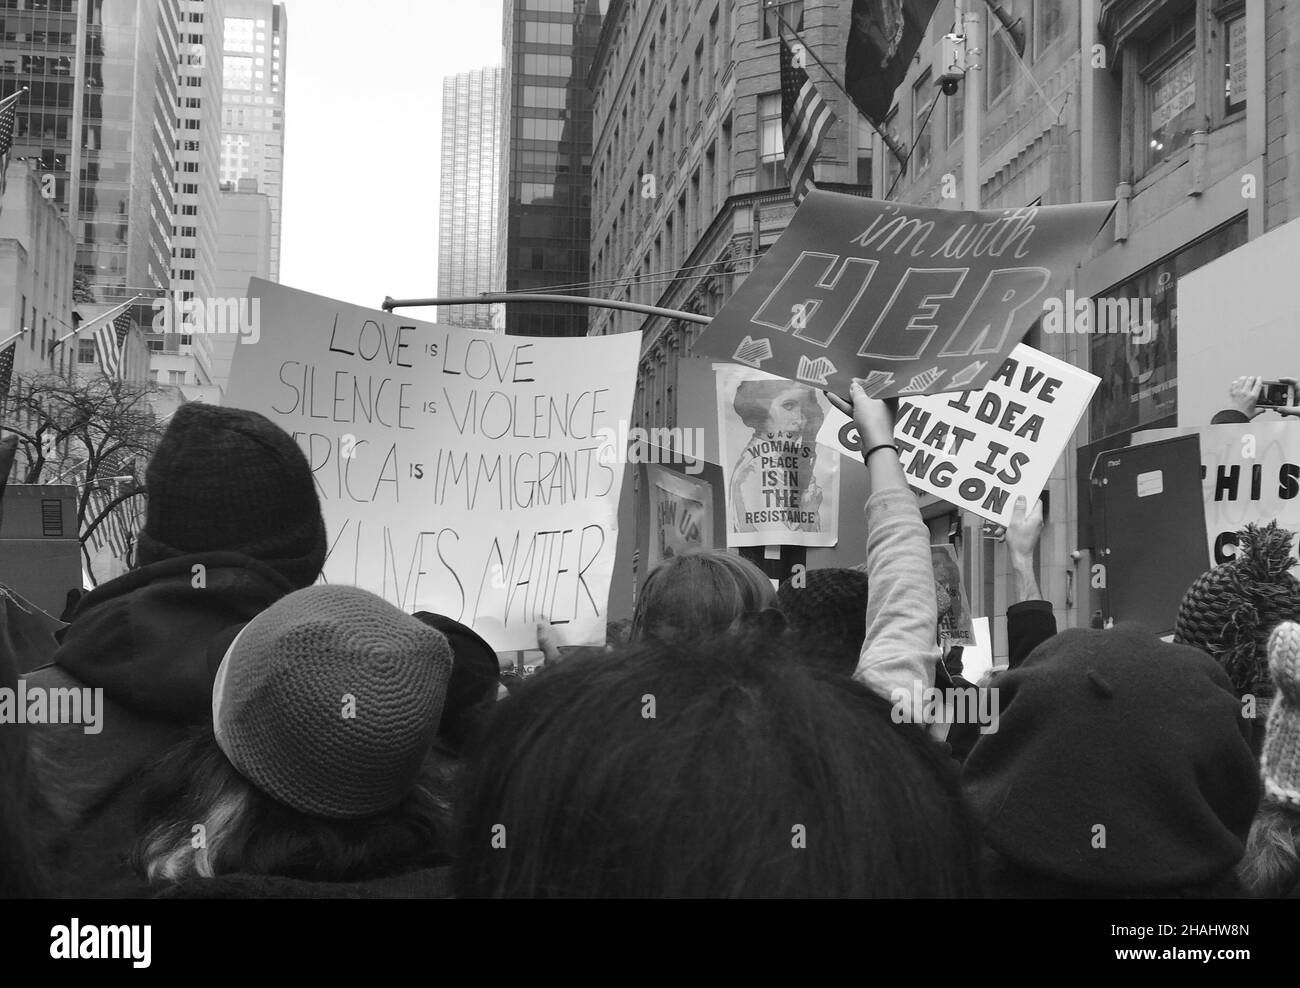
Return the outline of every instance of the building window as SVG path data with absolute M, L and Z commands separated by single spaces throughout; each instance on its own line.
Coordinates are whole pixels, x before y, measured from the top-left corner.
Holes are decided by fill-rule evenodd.
M 78 340 L 77 359 L 78 364 L 95 364 L 95 345 L 93 340 Z
M 1040 57 L 1057 40 L 1065 34 L 1065 17 L 1064 0 L 1035 0 L 1034 11 L 1035 58 Z
M 162 340 L 148 340 L 148 349 L 151 351 L 162 351 L 164 345 Z
M 784 166 L 784 152 L 781 111 L 781 93 L 761 94 L 758 99 L 759 144 L 757 169 L 758 191 L 779 188 L 788 184 Z
M 801 31 L 804 27 L 803 19 L 804 7 L 804 0 L 785 0 L 785 2 L 776 2 L 769 6 L 765 4 L 763 12 L 762 40 L 778 39 L 782 20 L 796 31 Z
M 901 172 L 901 163 L 893 151 L 886 146 L 883 153 L 884 161 L 883 187 L 886 198 L 890 195 Z M 897 128 L 898 118 L 898 109 L 896 105 L 885 121 L 885 133 L 898 143 L 902 143 L 898 138 Z
M 1246 110 L 1247 57 L 1246 16 L 1241 13 L 1236 16 L 1223 19 L 1220 23 L 1219 35 L 1222 39 L 1224 99 L 1221 113 L 1224 118 Z
M 951 96 L 943 96 L 946 118 L 946 135 L 949 146 L 961 137 L 963 132 L 965 99 L 963 91 L 960 87 L 958 92 Z
M 912 92 L 913 134 L 912 173 L 914 177 L 918 176 L 928 168 L 931 158 L 931 133 L 927 116 L 930 105 L 937 93 L 931 94 L 931 78 L 928 68 L 914 86 Z
M 991 107 L 1011 89 L 1016 70 L 1016 56 L 1012 38 L 999 23 L 994 31 L 995 18 L 990 15 L 988 19 L 988 51 L 985 59 L 987 67 L 987 105 Z M 1010 16 L 1015 20 L 1015 13 L 1011 12 Z
M 185 374 L 183 370 L 168 370 L 169 379 L 168 383 L 172 385 L 181 385 L 185 383 Z
M 1188 144 L 1197 119 L 1196 77 L 1199 65 L 1195 49 L 1195 7 L 1177 19 L 1148 44 L 1145 62 L 1140 73 L 1144 86 L 1146 131 L 1145 135 L 1146 165 L 1148 169 L 1164 160 Z

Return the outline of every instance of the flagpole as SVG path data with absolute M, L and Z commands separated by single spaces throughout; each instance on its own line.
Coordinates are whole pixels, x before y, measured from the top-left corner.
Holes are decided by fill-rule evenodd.
M 0 101 L 0 111 L 7 109 L 12 104 L 16 103 L 21 96 L 29 91 L 29 87 L 23 86 L 8 97 Z
M 72 337 L 89 329 L 96 324 L 117 314 L 121 311 L 134 304 L 145 296 L 138 295 L 133 298 L 78 326 L 65 335 L 50 343 L 47 357 L 53 353 L 55 349 Z
M 904 161 L 906 153 L 899 141 L 876 125 L 869 117 L 861 113 L 852 97 L 838 81 L 836 77 L 818 57 L 808 44 L 784 18 L 779 7 L 774 7 L 779 24 L 787 29 L 819 67 L 831 82 L 843 95 L 849 103 L 872 127 L 879 135 L 884 143 L 900 162 Z
M 10 343 L 19 339 L 26 333 L 26 328 L 23 328 L 17 333 L 11 335 L 3 340 L 0 340 L 0 348 L 4 347 Z
M 963 134 L 963 206 L 968 211 L 981 209 L 981 185 L 979 177 L 981 114 L 982 105 L 981 95 L 973 74 L 980 66 L 975 65 L 976 44 L 979 38 L 980 18 L 977 8 L 978 0 L 956 0 L 955 9 L 958 24 L 964 39 L 965 56 Z

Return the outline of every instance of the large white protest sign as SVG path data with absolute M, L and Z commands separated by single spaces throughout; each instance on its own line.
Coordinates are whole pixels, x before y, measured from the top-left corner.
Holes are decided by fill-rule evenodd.
M 1211 565 L 1228 562 L 1236 555 L 1237 533 L 1249 523 L 1263 524 L 1275 520 L 1285 529 L 1300 533 L 1300 424 L 1276 421 L 1143 431 L 1132 436 L 1134 446 L 1187 434 L 1199 435 L 1202 463 L 1202 492 Z M 1300 579 L 1300 565 L 1290 570 Z
M 1096 376 L 1025 345 L 1018 344 L 982 391 L 949 393 L 900 400 L 894 435 L 908 482 L 915 487 L 1000 524 L 1009 524 L 1016 497 L 1023 495 L 1031 503 L 1038 498 L 1100 380 Z M 856 457 L 861 448 L 849 417 L 837 411 L 822 426 L 820 440 Z
M 254 279 L 248 293 L 261 301 L 262 333 L 257 344 L 236 348 L 228 404 L 260 411 L 293 435 L 310 461 L 330 538 L 325 580 L 368 588 L 408 612 L 430 609 L 470 625 L 499 651 L 536 647 L 536 618 L 545 616 L 563 644 L 602 643 L 617 534 L 617 509 L 625 454 L 611 440 L 630 413 L 640 335 L 563 339 L 501 336 L 413 320 L 409 316 L 367 309 Z
M 838 538 L 839 458 L 831 448 L 818 448 L 818 434 L 827 415 L 834 411 L 821 390 L 736 364 L 715 364 L 720 453 L 726 490 L 728 547 L 777 545 L 834 546 Z

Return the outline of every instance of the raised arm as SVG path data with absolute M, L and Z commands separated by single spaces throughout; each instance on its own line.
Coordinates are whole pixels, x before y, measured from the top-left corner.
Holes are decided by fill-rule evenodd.
M 932 686 L 940 652 L 936 641 L 937 607 L 928 533 L 915 498 L 908 487 L 893 438 L 893 413 L 884 401 L 870 399 L 855 380 L 851 390 L 852 406 L 835 396 L 828 396 L 837 407 L 854 417 L 870 479 L 871 493 L 866 504 L 868 597 L 863 644 L 854 677 L 883 696 L 902 706 L 908 720 L 919 721 L 913 702 L 923 699 L 922 691 Z

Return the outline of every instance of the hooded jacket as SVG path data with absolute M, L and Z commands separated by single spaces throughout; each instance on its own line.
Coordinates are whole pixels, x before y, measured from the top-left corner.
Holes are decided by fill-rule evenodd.
M 297 586 L 273 568 L 238 552 L 210 552 L 176 557 L 145 566 L 101 586 L 82 599 L 51 663 L 26 675 L 27 688 L 103 690 L 83 698 L 83 709 L 97 712 L 97 723 L 29 724 L 29 740 L 37 792 L 34 813 L 59 893 L 85 896 L 108 894 L 131 875 L 126 858 L 135 839 L 140 773 L 185 735 L 189 728 L 210 723 L 212 682 L 225 650 L 243 624 Z

